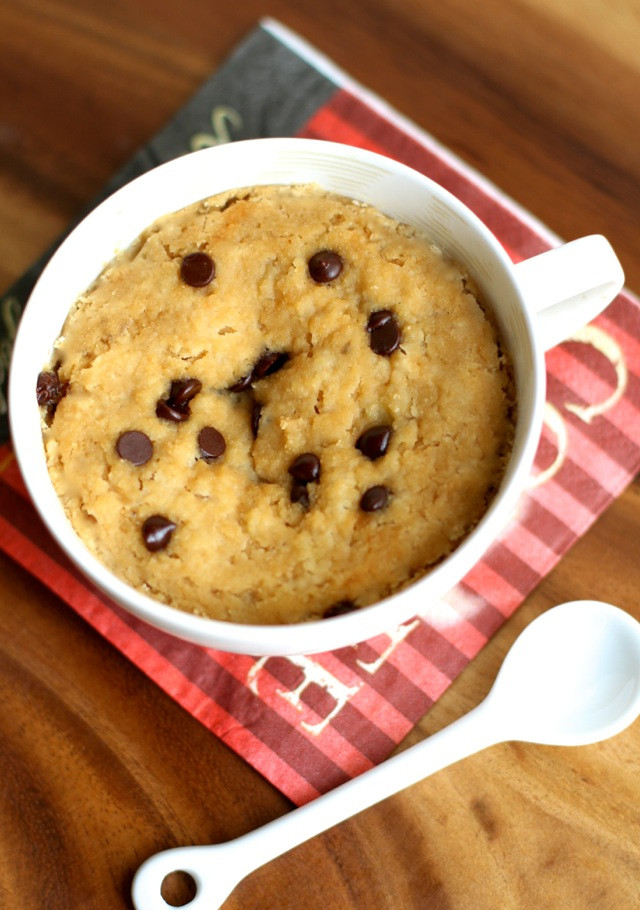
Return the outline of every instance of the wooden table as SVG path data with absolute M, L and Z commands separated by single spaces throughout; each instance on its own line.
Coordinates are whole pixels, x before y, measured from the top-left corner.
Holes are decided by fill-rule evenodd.
M 0 557 L 0 905 L 7 910 L 129 909 L 131 874 L 148 855 L 170 844 L 227 840 L 290 810 L 287 800 L 174 703 L 52 594 L 4 557 Z M 489 0 L 328 2 L 274 0 L 267 11 L 297 30 L 352 74 L 449 146 L 567 239 L 594 231 L 608 236 L 623 262 L 630 288 L 640 289 L 640 117 L 640 16 L 633 0 Z M 591 747 L 562 749 L 517 744 L 501 745 L 460 763 L 272 863 L 243 882 L 226 904 L 229 908 L 374 908 L 430 910 L 631 910 L 640 906 L 640 724 L 611 741 Z M 2 0 L 0 21 L 0 287 L 8 286 L 76 216 L 116 169 L 166 121 L 265 12 L 263 4 L 152 0 Z M 408 739 L 416 742 L 469 709 L 485 694 L 507 648 L 524 625 L 551 604 L 584 596 L 613 601 L 640 618 L 640 484 L 633 483 L 479 655 Z

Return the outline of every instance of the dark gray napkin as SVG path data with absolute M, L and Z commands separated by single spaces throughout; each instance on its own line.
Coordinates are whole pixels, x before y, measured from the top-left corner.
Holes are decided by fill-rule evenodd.
M 91 203 L 69 230 L 103 199 L 134 178 L 160 164 L 196 149 L 225 142 L 252 138 L 295 135 L 315 112 L 331 97 L 338 87 L 270 32 L 267 26 L 259 24 L 166 126 L 161 130 L 120 169 Z M 0 443 L 8 440 L 7 383 L 12 345 L 23 308 L 45 264 L 64 237 L 64 235 L 0 297 Z

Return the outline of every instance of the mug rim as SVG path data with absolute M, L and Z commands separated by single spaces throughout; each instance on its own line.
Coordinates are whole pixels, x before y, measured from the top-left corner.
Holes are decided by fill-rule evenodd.
M 432 600 L 438 600 L 454 587 L 483 555 L 506 524 L 523 489 L 534 457 L 542 422 L 545 387 L 544 360 L 531 315 L 522 296 L 509 257 L 497 239 L 472 210 L 435 181 L 403 163 L 371 151 L 324 140 L 296 138 L 267 138 L 246 140 L 193 152 L 165 163 L 137 177 L 104 200 L 70 231 L 41 273 L 26 304 L 15 339 L 9 378 L 9 419 L 16 458 L 36 511 L 68 557 L 93 584 L 124 609 L 155 627 L 187 641 L 231 652 L 269 656 L 327 651 L 369 639 L 420 615 L 429 615 L 421 603 L 433 588 Z M 342 616 L 288 624 L 245 624 L 195 615 L 149 597 L 114 574 L 89 550 L 71 524 L 52 483 L 46 463 L 39 413 L 37 425 L 42 451 L 35 453 L 27 451 L 33 439 L 33 417 L 28 423 L 22 416 L 34 391 L 25 379 L 34 378 L 43 366 L 29 363 L 28 333 L 65 260 L 83 234 L 107 220 L 143 188 L 166 184 L 189 168 L 195 155 L 204 165 L 229 157 L 259 155 L 266 149 L 272 155 L 311 153 L 374 165 L 393 179 L 397 176 L 420 182 L 430 194 L 458 213 L 483 238 L 510 284 L 527 328 L 527 339 L 536 376 L 532 377 L 530 413 L 524 430 L 520 414 L 515 428 L 524 438 L 517 459 L 512 454 L 499 490 L 483 517 L 453 552 L 438 565 L 385 598 Z M 143 218 L 144 224 L 130 237 L 129 243 L 158 216 L 178 209 L 160 205 L 158 215 Z M 249 179 L 243 184 L 226 184 L 226 190 L 261 184 L 259 180 Z M 94 279 L 106 263 L 101 259 L 95 263 Z M 302 183 L 308 180 L 271 180 L 267 183 Z M 406 596 L 425 587 L 425 597 Z M 66 306 L 58 332 L 74 300 Z M 206 191 L 190 200 L 194 202 L 211 194 Z M 113 248 L 111 258 L 120 250 Z

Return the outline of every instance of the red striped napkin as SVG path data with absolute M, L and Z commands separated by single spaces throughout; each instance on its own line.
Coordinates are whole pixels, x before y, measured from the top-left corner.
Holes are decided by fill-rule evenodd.
M 546 421 L 530 486 L 504 535 L 465 579 L 442 600 L 429 605 L 425 615 L 362 644 L 313 657 L 266 658 L 232 655 L 183 643 L 135 619 L 88 586 L 50 538 L 31 505 L 8 445 L 0 448 L 0 547 L 63 599 L 162 688 L 299 805 L 383 760 L 531 591 L 640 469 L 640 302 L 626 291 L 592 324 L 548 354 L 548 393 Z M 458 196 L 480 216 L 517 261 L 557 244 L 557 238 L 479 175 L 334 68 L 329 72 L 336 91 L 309 116 L 298 135 L 346 142 L 388 154 L 429 175 Z M 313 52 L 293 41 L 292 48 L 315 66 Z

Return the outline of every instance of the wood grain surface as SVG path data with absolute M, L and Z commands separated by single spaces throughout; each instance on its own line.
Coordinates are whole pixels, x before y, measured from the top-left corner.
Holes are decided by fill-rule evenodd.
M 566 239 L 592 232 L 604 232 L 620 255 L 630 288 L 640 290 L 640 54 L 640 7 L 631 0 L 462 0 L 272 1 L 268 9 L 255 2 L 136 0 L 0 0 L 0 287 L 6 287 L 51 243 L 109 178 L 183 103 L 264 13 L 277 17 L 473 165 Z M 0 907 L 4 910 L 128 910 L 132 872 L 150 853 L 174 844 L 228 840 L 290 810 L 288 801 L 164 694 L 48 591 L 4 557 L 0 557 Z M 267 908 L 363 910 L 631 910 L 640 906 L 640 723 L 613 740 L 574 750 L 508 743 L 467 759 L 288 854 L 248 877 L 224 905 L 231 910 Z M 402 745 L 417 741 L 467 711 L 486 693 L 506 650 L 522 627 L 550 604 L 583 597 L 612 601 L 640 618 L 640 484 L 634 482 L 502 629 Z M 185 900 L 179 886 L 167 898 Z

